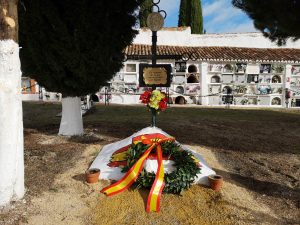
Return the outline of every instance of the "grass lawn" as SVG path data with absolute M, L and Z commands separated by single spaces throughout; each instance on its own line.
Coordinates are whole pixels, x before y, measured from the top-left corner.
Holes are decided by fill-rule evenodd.
M 300 110 L 268 109 L 233 109 L 211 108 L 192 108 L 172 107 L 157 116 L 157 126 L 174 136 L 183 143 L 190 144 L 194 144 L 231 150 L 242 151 L 275 152 L 299 153 L 300 149 Z M 150 113 L 144 106 L 119 106 L 113 105 L 109 106 L 97 105 L 94 113 L 84 117 L 84 124 L 85 128 L 95 129 L 115 137 L 122 138 L 126 137 L 136 131 L 150 125 Z M 41 131 L 58 132 L 60 118 L 54 116 L 62 110 L 60 104 L 44 104 L 28 103 L 24 102 L 24 124 L 25 128 L 33 128 Z

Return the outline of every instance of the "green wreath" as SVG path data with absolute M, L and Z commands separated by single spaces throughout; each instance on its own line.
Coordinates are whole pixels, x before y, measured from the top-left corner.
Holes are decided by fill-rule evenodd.
M 164 193 L 168 193 L 181 194 L 185 190 L 189 188 L 194 181 L 196 176 L 200 172 L 200 168 L 195 161 L 193 156 L 191 152 L 182 149 L 177 143 L 173 142 L 165 142 L 161 144 L 163 155 L 173 159 L 175 163 L 176 170 L 170 173 L 165 173 L 164 179 L 165 185 L 163 191 Z M 142 143 L 132 144 L 129 148 L 127 152 L 127 165 L 123 167 L 122 172 L 127 172 L 143 154 L 150 146 Z M 147 172 L 144 168 L 135 183 L 137 188 L 143 188 L 151 189 L 153 183 L 155 179 L 155 172 Z

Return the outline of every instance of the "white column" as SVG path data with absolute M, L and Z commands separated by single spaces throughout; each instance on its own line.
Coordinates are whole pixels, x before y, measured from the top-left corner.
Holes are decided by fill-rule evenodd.
M 136 79 L 136 84 L 139 85 L 139 63 L 137 63 L 136 66 L 136 76 L 137 74 Z
M 65 97 L 67 98 L 62 98 L 62 115 L 59 132 L 59 135 L 73 136 L 74 135 L 83 135 L 83 125 L 81 109 L 81 101 L 79 97 Z
M 22 102 L 21 97 L 21 75 L 19 53 L 19 47 L 17 43 L 12 40 L 7 40 L 3 41 L 0 41 L 0 206 L 6 205 L 12 200 L 16 200 L 22 198 L 25 192 L 24 185 L 24 171 L 23 128 Z
M 290 89 L 291 77 L 292 71 L 291 73 L 292 65 L 286 65 L 285 72 L 284 80 L 283 82 L 285 86 L 283 87 L 288 88 Z
M 200 79 L 201 85 L 201 96 L 203 96 L 199 99 L 201 99 L 201 104 L 206 106 L 207 105 L 209 104 L 209 98 L 207 97 L 202 97 L 208 95 L 208 85 L 207 80 L 208 68 L 208 64 L 207 62 L 203 62 L 200 66 L 200 73 L 201 81 Z
M 285 107 L 286 107 L 285 96 L 285 92 L 286 88 L 289 89 L 290 89 L 291 77 L 291 71 L 292 65 L 286 65 L 285 68 L 285 72 L 283 76 L 282 82 L 283 84 L 282 99 L 283 99 L 282 102 L 282 106 Z M 288 107 L 290 107 L 291 98 L 290 100 L 289 98 L 289 103 Z

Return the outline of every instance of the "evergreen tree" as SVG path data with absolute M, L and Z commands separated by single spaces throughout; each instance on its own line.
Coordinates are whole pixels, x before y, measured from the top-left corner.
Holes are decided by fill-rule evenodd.
M 152 12 L 152 0 L 144 0 L 144 1 L 141 5 L 140 9 L 139 14 L 140 27 L 147 27 L 147 19 L 148 15 Z
M 300 1 L 298 0 L 267 0 L 263 1 L 257 0 L 232 0 L 232 4 L 236 7 L 243 10 L 254 22 L 254 26 L 259 30 L 267 37 L 272 41 L 277 42 L 278 45 L 282 45 L 285 44 L 288 38 L 293 38 L 294 41 L 300 38 Z
M 136 0 L 93 1 L 87 0 L 22 0 L 22 4 L 19 4 L 20 32 L 20 43 L 22 50 L 20 55 L 24 74 L 34 78 L 40 85 L 45 87 L 49 91 L 62 93 L 63 98 L 81 96 L 96 92 L 102 86 L 117 72 L 121 69 L 123 56 L 122 52 L 125 47 L 131 43 L 137 32 L 133 28 L 137 21 L 137 17 L 134 13 L 138 8 L 140 1 Z M 63 102 L 63 114 L 61 126 L 68 123 L 64 122 L 64 99 Z M 76 110 L 80 110 L 80 106 L 75 106 Z M 70 127 L 74 127 L 71 121 L 69 121 Z M 65 119 L 72 120 L 71 115 Z M 66 104 L 70 109 L 72 104 Z M 78 124 L 78 130 L 82 130 Z M 79 131 L 73 134 L 78 134 L 82 131 Z
M 179 15 L 178 25 L 179 27 L 184 26 L 189 26 L 190 24 L 190 0 L 181 0 L 180 4 Z
M 38 83 L 50 91 L 62 93 L 64 97 L 77 96 L 81 96 L 98 91 L 100 86 L 105 84 L 117 72 L 122 68 L 122 52 L 125 47 L 130 44 L 137 33 L 133 28 L 136 22 L 136 18 L 133 13 L 138 8 L 138 1 L 134 0 L 122 1 L 124 0 L 104 1 L 74 0 L 22 0 L 22 4 L 19 5 L 20 28 L 20 44 L 22 47 L 21 55 L 22 69 L 24 74 L 36 79 Z
M 178 22 L 178 26 L 190 26 L 192 34 L 202 34 L 203 32 L 203 20 L 202 13 L 201 0 L 181 0 L 180 5 L 179 18 Z
M 192 34 L 202 34 L 203 32 L 203 20 L 202 11 L 201 0 L 199 4 L 199 0 L 191 0 L 191 8 L 190 13 L 191 17 L 190 21 L 191 31 Z

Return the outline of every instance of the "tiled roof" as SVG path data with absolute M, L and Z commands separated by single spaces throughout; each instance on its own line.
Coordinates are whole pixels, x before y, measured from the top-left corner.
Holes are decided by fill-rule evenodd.
M 157 46 L 157 56 L 163 56 L 170 59 L 178 59 L 184 56 L 188 55 L 190 59 L 194 60 L 205 61 L 223 61 L 256 62 L 277 62 L 296 63 L 300 63 L 300 49 L 286 48 L 251 48 L 229 47 L 195 47 L 173 46 Z M 151 55 L 151 45 L 146 45 L 134 44 L 129 46 L 125 49 L 128 59 L 146 58 Z

